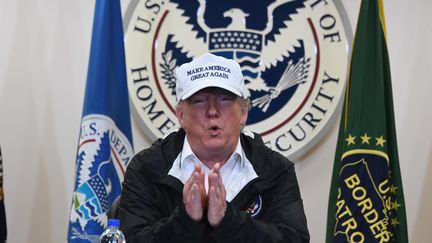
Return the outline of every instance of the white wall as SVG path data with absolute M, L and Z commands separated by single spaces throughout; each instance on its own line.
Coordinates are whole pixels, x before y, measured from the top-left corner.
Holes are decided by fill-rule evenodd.
M 75 157 L 82 107 L 89 51 L 94 5 L 94 0 L 59 1 L 55 0 L 0 0 L 0 144 L 2 148 L 4 164 L 4 184 L 8 226 L 9 242 L 64 242 L 66 238 L 69 211 L 73 186 Z M 396 125 L 399 144 L 400 162 L 403 178 L 410 238 L 410 242 L 429 242 L 427 233 L 432 223 L 432 187 L 428 186 L 432 184 L 432 126 L 431 91 L 432 61 L 432 31 L 429 22 L 432 5 L 431 0 L 416 0 L 412 1 L 393 0 L 385 2 L 385 8 L 395 104 Z M 337 131 L 336 124 L 323 140 L 297 163 L 297 171 L 313 243 L 324 243 L 328 195 Z M 360 0 L 344 0 L 345 8 L 354 27 Z M 149 141 L 134 123 L 134 144 L 137 151 L 147 146 Z M 129 1 L 124 0 L 122 4 L 124 11 Z

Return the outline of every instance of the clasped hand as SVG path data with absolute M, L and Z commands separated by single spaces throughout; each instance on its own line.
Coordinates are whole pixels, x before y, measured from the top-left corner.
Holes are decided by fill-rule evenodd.
M 220 174 L 220 164 L 217 162 L 208 175 L 208 193 L 206 196 L 205 183 L 205 175 L 199 163 L 196 163 L 194 170 L 189 178 L 186 182 L 183 189 L 183 200 L 186 211 L 193 220 L 198 222 L 201 221 L 205 210 L 207 210 L 207 218 L 210 225 L 214 227 L 218 226 L 224 217 L 227 205 L 226 202 L 226 192 Z

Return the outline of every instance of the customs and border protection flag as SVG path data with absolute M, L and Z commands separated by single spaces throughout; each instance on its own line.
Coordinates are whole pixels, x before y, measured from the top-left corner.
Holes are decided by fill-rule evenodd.
M 382 0 L 362 0 L 351 57 L 351 64 L 344 105 L 340 125 L 329 200 L 326 243 L 357 242 L 373 243 L 378 242 L 390 242 L 407 243 L 408 239 L 405 206 L 398 155 L 389 60 L 386 43 L 386 34 Z
M 99 237 L 107 225 L 107 218 L 106 214 L 111 204 L 121 194 L 121 184 L 127 166 L 133 154 L 129 104 L 126 77 L 124 48 L 121 9 L 119 0 L 96 0 L 91 47 L 81 125 L 76 161 L 76 175 L 69 222 L 68 235 L 68 242 L 99 242 Z

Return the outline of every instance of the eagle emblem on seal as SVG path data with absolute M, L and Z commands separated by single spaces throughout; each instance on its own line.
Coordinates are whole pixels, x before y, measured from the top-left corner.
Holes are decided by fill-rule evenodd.
M 186 18 L 184 28 L 189 28 L 189 35 L 172 33 L 168 35 L 162 56 L 163 61 L 160 65 L 163 82 L 173 95 L 175 94 L 175 77 L 174 73 L 175 67 L 191 60 L 197 55 L 196 50 L 198 45 L 212 53 L 236 60 L 240 64 L 245 80 L 245 94 L 250 98 L 254 113 L 261 113 L 257 117 L 268 116 L 280 109 L 280 104 L 288 103 L 290 95 L 285 95 L 291 88 L 293 93 L 296 87 L 307 82 L 310 66 L 310 57 L 305 56 L 304 43 L 301 39 L 291 37 L 287 30 L 290 24 L 295 25 L 291 16 L 296 15 L 298 9 L 304 8 L 303 1 L 261 1 L 251 5 L 260 5 L 253 8 L 240 7 L 239 4 L 221 4 L 217 1 L 206 1 L 200 0 L 193 4 L 185 1 L 173 0 L 180 15 L 179 18 Z M 196 37 L 190 39 L 190 34 Z M 249 124 L 255 121 L 250 119 Z

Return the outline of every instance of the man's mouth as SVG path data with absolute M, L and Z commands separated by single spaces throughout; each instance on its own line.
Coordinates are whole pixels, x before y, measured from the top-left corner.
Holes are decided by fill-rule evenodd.
M 213 135 L 214 136 L 219 134 L 221 130 L 220 127 L 216 126 L 217 125 L 214 125 L 210 126 L 208 130 L 209 130 L 210 135 Z

